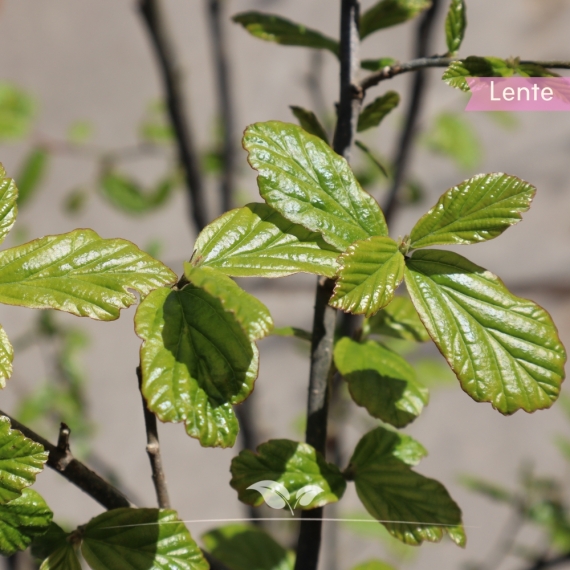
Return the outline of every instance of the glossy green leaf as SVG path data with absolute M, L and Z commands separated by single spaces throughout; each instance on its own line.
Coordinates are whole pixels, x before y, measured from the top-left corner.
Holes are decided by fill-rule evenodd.
M 294 570 L 294 553 L 285 549 L 270 536 L 267 532 L 256 526 L 240 524 L 233 524 L 214 529 L 202 535 L 202 540 L 207 551 L 217 560 L 224 564 L 228 570 Z
M 376 560 L 370 560 L 370 561 L 359 564 L 351 570 L 395 570 L 394 567 L 384 562 Z
M 300 272 L 320 274 L 332 278 L 338 270 L 336 259 L 340 253 L 323 240 L 321 236 L 287 220 L 279 213 L 265 204 L 252 203 L 242 208 L 231 210 L 207 226 L 199 235 L 195 245 L 195 251 L 191 261 L 192 265 L 212 267 L 225 274 L 238 277 L 280 277 Z
M 6 417 L 0 416 L 0 506 L 20 496 L 23 489 L 35 483 L 36 475 L 42 471 L 48 455 L 43 446 L 25 437 L 20 431 L 10 429 L 10 420 Z
M 372 317 L 367 322 L 369 333 L 383 335 L 405 340 L 424 342 L 430 338 L 413 305 L 410 299 L 406 297 L 398 296 L 393 299 L 391 303 Z
M 450 6 L 446 18 L 445 25 L 446 41 L 449 53 L 454 54 L 459 50 L 464 37 L 467 24 L 466 13 L 466 6 L 464 0 L 451 0 Z
M 324 128 L 321 124 L 315 113 L 298 106 L 289 106 L 293 114 L 298 120 L 301 127 L 308 133 L 318 137 L 328 144 L 329 144 L 328 136 Z
M 346 483 L 337 467 L 327 462 L 314 448 L 307 444 L 284 439 L 267 441 L 259 446 L 256 454 L 250 450 L 244 450 L 232 460 L 231 467 L 232 478 L 229 484 L 236 490 L 241 501 L 254 506 L 259 506 L 265 502 L 273 508 L 310 509 L 338 501 L 345 491 Z
M 119 508 L 106 512 L 92 519 L 84 528 L 81 550 L 86 561 L 93 570 L 180 570 L 207 570 L 209 566 L 189 532 L 174 510 L 142 509 Z
M 232 313 L 252 342 L 269 334 L 273 327 L 273 320 L 267 307 L 259 300 L 242 289 L 229 277 L 210 267 L 193 267 L 188 263 L 184 264 L 185 275 L 191 283 L 207 292 L 211 296 L 220 300 L 225 311 Z
M 345 253 L 339 257 L 340 270 L 333 294 L 329 302 L 331 306 L 355 314 L 364 314 L 369 317 L 390 303 L 393 298 L 395 291 L 403 279 L 404 265 L 404 257 L 398 248 L 398 244 L 389 237 L 372 237 L 364 241 L 358 241 L 350 246 Z
M 383 213 L 374 199 L 361 188 L 345 159 L 334 152 L 326 143 L 295 125 L 272 121 L 251 125 L 245 130 L 244 147 L 249 153 L 248 159 L 251 166 L 259 172 L 258 183 L 260 193 L 267 203 L 289 220 L 321 234 L 326 241 L 343 252 L 352 243 L 375 235 L 387 236 L 387 228 Z
M 185 422 L 188 435 L 199 439 L 203 446 L 231 447 L 235 442 L 239 428 L 232 406 L 244 400 L 252 390 L 258 369 L 258 351 L 232 312 L 225 309 L 221 301 L 204 290 L 191 284 L 179 291 L 162 288 L 154 291 L 139 305 L 135 318 L 135 331 L 144 341 L 141 349 L 142 391 L 149 408 L 163 422 Z
M 13 180 L 7 177 L 6 172 L 0 163 L 0 244 L 5 238 L 13 226 L 17 216 L 17 206 L 18 190 Z
M 360 21 L 360 35 L 362 39 L 376 31 L 382 29 L 403 23 L 417 16 L 417 15 L 431 6 L 431 0 L 381 0 L 362 14 Z
M 447 245 L 458 244 L 465 245 L 493 239 L 521 220 L 521 213 L 528 210 L 536 189 L 534 186 L 516 177 L 501 173 L 481 174 L 467 180 L 445 192 L 434 207 L 417 222 L 410 235 L 410 248 L 419 248 L 439 244 Z
M 464 390 L 476 401 L 489 402 L 503 414 L 511 414 L 520 409 L 530 412 L 550 407 L 558 396 L 564 375 L 565 351 L 558 337 L 556 328 L 547 312 L 534 303 L 511 294 L 496 276 L 455 253 L 438 250 L 419 250 L 407 262 L 405 280 L 413 303 L 429 333 L 457 376 Z
M 0 390 L 6 386 L 6 382 L 11 376 L 13 368 L 12 363 L 14 354 L 12 345 L 4 329 L 0 325 Z
M 378 126 L 382 121 L 393 109 L 397 107 L 400 101 L 400 97 L 398 93 L 394 91 L 388 91 L 387 93 L 377 98 L 363 109 L 359 116 L 357 130 L 359 132 Z
M 371 71 L 379 71 L 386 67 L 390 67 L 398 62 L 392 58 L 381 58 L 379 59 L 366 59 L 361 61 L 361 68 Z
M 373 416 L 398 428 L 406 426 L 417 417 L 428 402 L 429 394 L 427 389 L 418 382 L 413 368 L 400 356 L 377 342 L 371 341 L 360 343 L 347 337 L 343 337 L 336 345 L 334 351 L 334 359 L 337 369 L 348 383 L 351 397 L 358 405 L 363 407 Z
M 461 546 L 465 545 L 465 536 L 461 523 L 461 511 L 440 483 L 417 473 L 410 468 L 410 464 L 402 454 L 403 450 L 414 441 L 410 438 L 380 427 L 363 436 L 356 448 L 347 471 L 350 478 L 354 480 L 358 496 L 369 513 L 382 523 L 392 535 L 405 543 L 415 545 L 425 541 L 438 542 L 447 531 L 452 540 Z
M 25 92 L 14 85 L 6 82 L 0 82 L 0 140 L 8 140 L 21 139 L 27 135 L 31 127 L 35 109 L 35 105 L 33 99 Z
M 176 277 L 169 269 L 140 250 L 131 242 L 120 239 L 102 239 L 94 231 L 81 229 L 66 234 L 47 236 L 17 247 L 0 252 L 0 303 L 23 306 L 30 308 L 51 308 L 100 320 L 112 320 L 118 318 L 120 309 L 127 308 L 136 302 L 136 298 L 128 289 L 137 290 L 143 297 L 155 288 L 175 281 Z
M 7 503 L 0 505 L 0 555 L 9 556 L 28 547 L 33 539 L 43 534 L 47 531 L 52 519 L 53 514 L 41 496 L 32 489 L 25 488 L 20 496 Z
M 442 78 L 446 83 L 455 88 L 461 89 L 462 91 L 469 92 L 469 88 L 466 77 L 511 77 L 514 73 L 514 69 L 508 65 L 506 61 L 502 59 L 494 57 L 489 57 L 469 56 L 468 58 L 452 62 L 443 74 Z
M 326 36 L 317 31 L 279 16 L 250 11 L 238 14 L 233 17 L 233 21 L 240 24 L 252 35 L 263 40 L 289 46 L 300 46 L 318 49 L 325 49 L 330 51 L 338 57 L 339 51 L 339 45 L 337 41 Z
M 45 176 L 49 161 L 50 155 L 46 148 L 38 147 L 33 149 L 26 157 L 17 177 L 18 187 L 18 197 L 17 201 L 20 208 L 31 198 L 42 182 Z

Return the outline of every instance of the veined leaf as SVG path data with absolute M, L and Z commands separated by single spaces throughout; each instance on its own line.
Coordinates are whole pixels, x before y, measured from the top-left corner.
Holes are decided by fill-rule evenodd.
M 462 547 L 465 543 L 465 536 L 461 523 L 461 511 L 440 483 L 414 472 L 402 454 L 402 449 L 410 445 L 418 445 L 410 438 L 380 427 L 363 436 L 356 448 L 347 471 L 350 478 L 354 480 L 359 498 L 369 513 L 382 523 L 392 535 L 407 544 L 417 545 L 425 541 L 438 542 L 447 531 L 452 540 Z
M 162 422 L 185 422 L 188 435 L 199 439 L 203 446 L 229 447 L 234 444 L 239 428 L 232 406 L 244 400 L 252 390 L 258 369 L 258 351 L 232 312 L 225 309 L 221 301 L 204 290 L 191 284 L 179 291 L 162 288 L 154 291 L 139 305 L 135 318 L 135 331 L 144 341 L 141 349 L 142 391 L 149 408 Z
M 413 305 L 409 298 L 398 296 L 393 299 L 391 303 L 368 320 L 369 332 L 372 334 L 378 334 L 406 340 L 424 342 L 430 339 L 430 338 Z
M 547 312 L 534 303 L 511 294 L 496 276 L 455 253 L 437 250 L 419 250 L 407 262 L 405 280 L 412 300 L 427 330 L 457 376 L 464 390 L 476 401 L 489 402 L 502 414 L 511 414 L 520 409 L 530 412 L 550 407 L 557 398 L 564 375 L 565 351 L 558 337 L 556 328 Z
M 508 65 L 506 61 L 502 59 L 494 57 L 487 57 L 469 56 L 468 58 L 452 62 L 443 74 L 442 78 L 446 83 L 455 88 L 461 89 L 462 91 L 469 92 L 469 88 L 466 77 L 511 77 L 514 73 L 514 69 Z
M 394 91 L 388 91 L 387 93 L 377 98 L 363 109 L 359 117 L 357 131 L 361 132 L 371 128 L 376 127 L 380 124 L 387 114 L 397 107 L 400 101 L 400 97 L 398 93 Z
M 10 429 L 10 420 L 6 417 L 0 416 L 0 506 L 20 496 L 23 489 L 35 483 L 36 475 L 42 471 L 48 455 L 43 446 L 25 437 L 20 431 Z
M 260 339 L 269 334 L 274 325 L 269 310 L 262 302 L 242 289 L 229 277 L 210 267 L 193 267 L 188 263 L 184 263 L 185 275 L 191 283 L 207 292 L 211 296 L 220 300 L 225 311 L 231 312 L 247 334 L 251 342 Z
M 233 17 L 233 21 L 240 24 L 252 35 L 263 40 L 291 46 L 300 46 L 318 49 L 325 49 L 330 51 L 338 57 L 339 53 L 339 43 L 335 40 L 328 37 L 315 30 L 306 27 L 279 16 L 267 14 L 252 11 L 238 14 Z
M 32 489 L 25 488 L 20 496 L 7 503 L 0 505 L 0 555 L 5 556 L 10 556 L 16 552 L 27 548 L 33 539 L 45 533 L 50 525 L 53 514 L 41 496 Z
M 346 487 L 346 483 L 337 467 L 329 463 L 310 445 L 283 439 L 267 441 L 258 447 L 257 454 L 249 450 L 244 450 L 232 460 L 231 467 L 232 478 L 230 484 L 238 493 L 239 500 L 247 504 L 258 506 L 264 503 L 264 498 L 260 492 L 251 487 L 260 481 L 274 481 L 284 486 L 293 498 L 307 485 L 315 485 L 321 487 L 322 493 L 314 494 L 312 500 L 305 506 L 297 496 L 297 501 L 289 504 L 290 508 L 312 509 L 337 501 L 342 497 Z
M 112 320 L 118 318 L 120 309 L 127 308 L 136 302 L 136 297 L 127 289 L 134 289 L 144 296 L 157 287 L 173 282 L 176 277 L 169 269 L 140 250 L 131 242 L 120 239 L 103 239 L 93 231 L 80 229 L 66 234 L 47 236 L 17 247 L 0 252 L 0 303 L 23 306 L 30 308 L 51 308 L 100 320 Z
M 195 252 L 191 261 L 192 265 L 212 267 L 225 274 L 238 277 L 280 277 L 299 272 L 313 273 L 333 277 L 338 270 L 336 259 L 340 253 L 323 240 L 321 236 L 287 220 L 275 210 L 266 204 L 251 203 L 242 208 L 231 210 L 209 224 L 199 235 L 195 245 Z
M 293 114 L 298 120 L 301 127 L 308 133 L 318 137 L 328 144 L 329 144 L 328 136 L 324 128 L 321 124 L 315 113 L 298 106 L 289 106 Z
M 367 59 L 361 61 L 361 67 L 370 71 L 379 71 L 384 68 L 389 67 L 397 63 L 396 59 L 390 58 L 381 58 L 379 59 Z
M 359 406 L 363 406 L 371 415 L 399 428 L 406 426 L 418 416 L 428 402 L 429 394 L 427 389 L 418 382 L 413 368 L 399 355 L 374 341 L 359 343 L 345 336 L 335 344 L 334 359 L 337 369 L 348 383 L 351 397 Z
M 258 183 L 260 193 L 267 203 L 289 220 L 321 234 L 324 240 L 343 252 L 350 244 L 374 235 L 387 236 L 387 228 L 383 213 L 374 199 L 361 188 L 345 159 L 334 152 L 326 143 L 295 125 L 273 121 L 251 125 L 246 129 L 243 142 L 245 148 L 249 153 L 248 159 L 251 166 L 259 172 Z
M 404 265 L 404 258 L 398 247 L 397 243 L 388 237 L 378 237 L 374 236 L 364 241 L 358 241 L 350 246 L 345 253 L 339 257 L 339 263 L 341 267 L 334 291 L 329 303 L 332 306 L 354 314 L 364 314 L 369 317 L 390 303 L 397 288 L 403 279 Z
M 13 226 L 17 216 L 17 205 L 18 191 L 13 179 L 7 177 L 6 172 L 0 163 L 0 244 L 5 238 Z
M 293 552 L 285 549 L 272 538 L 267 532 L 256 526 L 240 524 L 231 524 L 210 531 L 201 536 L 206 549 L 214 558 L 222 563 L 230 570 L 293 570 L 295 557 Z
M 40 567 L 40 570 L 82 570 L 81 565 L 74 548 L 71 544 L 67 543 L 57 549 L 44 560 Z
M 388 564 L 381 561 L 375 560 L 370 560 L 372 561 L 365 562 L 356 566 L 351 570 L 395 570 L 394 567 Z
M 13 348 L 7 335 L 4 329 L 0 325 L 0 390 L 6 386 L 6 382 L 11 376 L 13 368 L 12 367 L 13 356 L 14 356 Z
M 466 6 L 464 0 L 452 0 L 447 14 L 445 23 L 446 41 L 449 53 L 454 55 L 459 49 L 463 40 L 467 24 L 466 15 Z
M 521 213 L 528 210 L 536 189 L 534 186 L 516 177 L 501 173 L 481 174 L 467 180 L 445 192 L 434 207 L 417 222 L 410 235 L 411 242 L 410 247 L 414 249 L 439 244 L 447 245 L 458 244 L 465 245 L 493 239 L 521 220 Z
M 25 159 L 17 178 L 18 182 L 18 197 L 17 201 L 20 208 L 29 200 L 43 180 L 47 169 L 50 156 L 49 152 L 45 148 L 37 147 L 30 152 Z
M 417 16 L 417 15 L 431 6 L 431 0 L 380 0 L 362 15 L 360 21 L 360 35 L 362 39 L 376 31 L 382 29 L 403 23 Z
M 84 528 L 81 550 L 85 559 L 93 570 L 179 570 L 207 570 L 209 566 L 189 532 L 173 510 L 119 508 L 104 513 L 92 519 Z

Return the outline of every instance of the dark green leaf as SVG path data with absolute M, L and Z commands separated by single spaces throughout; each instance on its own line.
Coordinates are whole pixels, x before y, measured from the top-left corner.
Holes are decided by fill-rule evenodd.
M 34 557 L 41 560 L 46 558 L 59 548 L 66 545 L 68 534 L 60 526 L 53 522 L 52 521 L 46 532 L 34 540 L 31 547 L 31 552 Z
M 249 153 L 249 164 L 259 172 L 258 183 L 260 193 L 267 203 L 289 220 L 321 234 L 326 241 L 343 252 L 352 243 L 375 235 L 387 236 L 387 229 L 383 213 L 374 199 L 361 188 L 345 159 L 334 152 L 326 143 L 295 125 L 274 121 L 265 123 L 257 123 L 247 128 L 244 137 L 244 146 Z
M 560 77 L 560 75 L 541 66 L 537 64 L 531 63 L 526 63 L 522 64 L 517 64 L 516 69 L 517 74 L 523 77 Z
M 417 16 L 417 15 L 431 6 L 431 0 L 380 0 L 362 15 L 360 21 L 360 35 L 362 39 L 375 31 L 396 25 L 407 21 Z
M 81 188 L 76 189 L 71 191 L 66 197 L 63 204 L 64 209 L 67 213 L 72 214 L 77 214 L 83 210 L 87 202 L 89 196 L 87 191 Z
M 462 90 L 468 92 L 469 88 L 466 77 L 511 77 L 514 73 L 514 69 L 508 65 L 505 60 L 494 57 L 487 57 L 469 56 L 467 59 L 452 62 L 443 74 L 442 79 L 451 86 Z
M 207 226 L 200 234 L 195 245 L 195 251 L 191 263 L 195 266 L 208 266 L 228 275 L 239 277 L 279 277 L 301 272 L 320 274 L 332 278 L 338 270 L 336 259 L 340 253 L 323 240 L 321 236 L 287 220 L 275 210 L 265 204 L 252 203 L 242 208 L 231 210 Z
M 398 62 L 392 58 L 381 58 L 379 59 L 367 59 L 361 61 L 361 67 L 370 71 L 379 71 L 386 67 L 390 67 L 396 64 Z
M 447 245 L 458 244 L 465 245 L 493 239 L 521 220 L 521 213 L 528 210 L 536 189 L 534 186 L 516 177 L 501 173 L 481 174 L 467 180 L 445 192 L 434 207 L 417 222 L 410 235 L 411 248 L 420 248 L 438 244 Z
M 467 24 L 466 15 L 466 6 L 464 0 L 451 0 L 450 6 L 447 15 L 445 24 L 446 40 L 449 54 L 455 54 L 459 49 L 463 40 Z
M 33 100 L 26 92 L 11 84 L 3 82 L 0 85 L 0 140 L 20 139 L 26 136 L 30 129 L 35 112 L 35 105 Z
M 424 342 L 430 338 L 415 309 L 409 298 L 398 296 L 393 299 L 391 303 L 368 320 L 369 330 L 371 334 L 379 334 L 406 340 Z
M 13 226 L 17 216 L 17 206 L 18 190 L 13 179 L 7 177 L 6 172 L 0 163 L 0 244 L 5 238 Z
M 251 11 L 238 14 L 233 17 L 233 21 L 240 24 L 252 35 L 263 40 L 291 46 L 301 46 L 319 49 L 327 49 L 337 56 L 339 53 L 339 45 L 337 41 L 325 36 L 317 31 L 278 16 Z
M 74 549 L 73 545 L 66 543 L 52 553 L 49 557 L 45 559 L 40 568 L 40 570 L 81 570 L 81 564 Z
M 298 119 L 300 126 L 307 132 L 322 139 L 325 143 L 329 144 L 328 136 L 324 128 L 321 124 L 315 113 L 298 106 L 290 106 L 294 116 Z
M 390 91 L 377 98 L 364 108 L 360 114 L 358 121 L 357 131 L 361 132 L 371 128 L 376 127 L 380 124 L 387 114 L 397 107 L 400 101 L 400 97 L 398 93 L 394 91 Z
M 44 179 L 50 156 L 47 150 L 41 147 L 32 150 L 26 157 L 17 178 L 18 184 L 18 206 L 21 208 L 32 196 Z
M 401 356 L 374 341 L 359 343 L 345 336 L 336 345 L 334 351 L 334 359 L 337 369 L 348 383 L 351 396 L 358 405 L 364 407 L 371 415 L 397 427 L 404 427 L 417 417 L 428 402 L 428 390 L 417 382 L 414 370 Z
M 312 333 L 308 331 L 294 327 L 284 327 L 274 328 L 271 333 L 273 336 L 294 337 L 298 338 L 303 340 L 312 341 Z
M 530 412 L 550 407 L 558 396 L 564 375 L 565 351 L 558 337 L 556 328 L 547 312 L 532 302 L 512 295 L 496 276 L 455 253 L 437 250 L 419 250 L 407 261 L 406 284 L 414 305 L 429 333 L 459 379 L 463 389 L 476 401 L 489 402 L 503 414 L 511 414 L 520 409 Z

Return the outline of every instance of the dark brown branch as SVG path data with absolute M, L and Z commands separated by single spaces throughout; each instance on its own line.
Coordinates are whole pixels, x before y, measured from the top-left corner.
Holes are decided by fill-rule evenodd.
M 191 206 L 191 216 L 199 232 L 207 224 L 206 206 L 204 196 L 202 179 L 199 166 L 199 162 L 191 132 L 190 124 L 186 113 L 180 75 L 161 9 L 159 4 L 160 0 L 139 0 L 139 9 L 145 23 L 155 51 L 162 77 L 168 112 L 173 129 L 175 133 L 180 163 L 184 171 L 188 195 Z
M 69 428 L 63 423 L 57 447 L 4 412 L 0 410 L 0 415 L 7 417 L 11 420 L 12 428 L 19 430 L 28 438 L 42 445 L 49 454 L 47 465 L 59 473 L 98 502 L 108 510 L 133 506 L 130 502 L 121 492 L 90 469 L 73 457 L 69 449 L 68 441 L 69 435 Z

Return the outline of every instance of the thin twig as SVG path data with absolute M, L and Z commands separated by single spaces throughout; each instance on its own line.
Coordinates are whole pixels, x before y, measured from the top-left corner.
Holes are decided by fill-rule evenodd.
M 147 442 L 146 450 L 148 455 L 151 466 L 153 483 L 155 488 L 159 508 L 164 509 L 170 509 L 171 507 L 167 486 L 165 473 L 163 468 L 156 417 L 148 408 L 142 392 L 142 375 L 140 365 L 136 370 L 142 400 Z
M 203 186 L 198 157 L 196 152 L 189 121 L 186 113 L 179 71 L 177 68 L 175 55 L 170 40 L 162 12 L 159 4 L 160 0 L 139 0 L 139 10 L 146 24 L 155 51 L 162 77 L 170 121 L 175 132 L 178 149 L 179 159 L 185 175 L 187 189 L 191 206 L 191 215 L 199 232 L 205 226 L 207 222 L 206 206 L 204 198 Z

